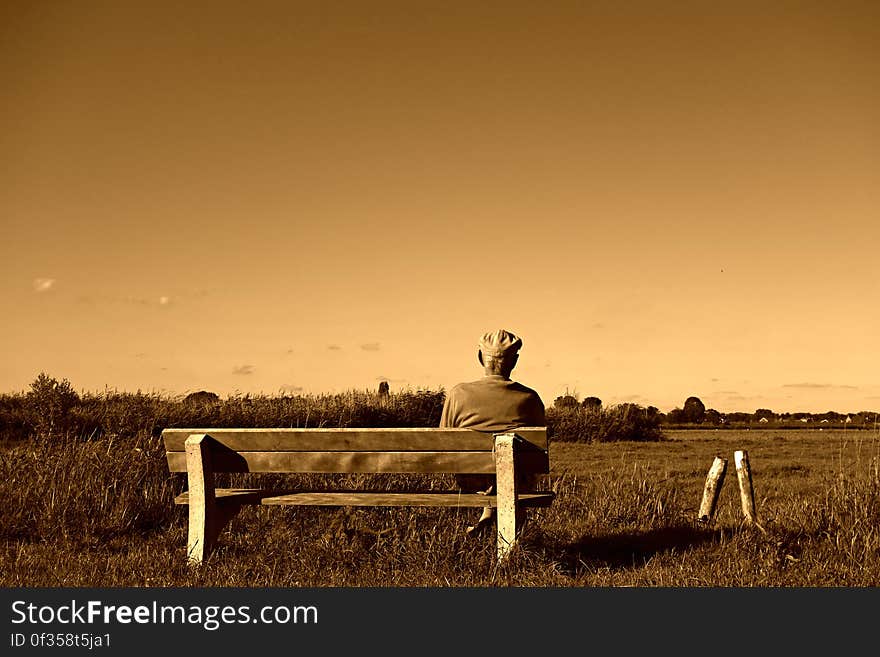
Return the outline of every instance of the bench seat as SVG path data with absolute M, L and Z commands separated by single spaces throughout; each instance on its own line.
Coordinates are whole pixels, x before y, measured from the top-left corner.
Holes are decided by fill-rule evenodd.
M 262 489 L 214 489 L 218 503 L 228 499 L 240 503 L 267 505 L 335 506 L 372 506 L 391 507 L 412 506 L 435 507 L 472 507 L 476 508 L 497 507 L 497 495 L 470 494 L 454 492 L 438 492 L 416 493 L 376 491 L 296 491 L 290 492 L 270 491 Z M 555 497 L 553 492 L 534 492 L 532 493 L 521 493 L 516 497 L 519 504 L 526 507 L 536 507 L 549 506 Z M 175 505 L 189 505 L 189 491 L 182 493 L 175 498 Z

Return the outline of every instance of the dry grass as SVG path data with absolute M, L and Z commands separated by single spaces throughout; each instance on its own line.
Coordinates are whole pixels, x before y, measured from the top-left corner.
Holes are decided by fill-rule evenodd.
M 185 509 L 172 504 L 173 495 L 184 487 L 183 475 L 169 475 L 159 440 L 146 433 L 127 439 L 104 438 L 88 442 L 33 439 L 0 449 L 0 495 L 6 509 L 0 520 L 0 585 L 12 587 L 57 586 L 527 586 L 550 587 L 609 586 L 877 586 L 880 576 L 880 439 L 869 432 L 736 432 L 676 431 L 664 442 L 560 443 L 551 445 L 551 484 L 559 495 L 552 507 L 533 512 L 519 551 L 502 567 L 495 565 L 493 535 L 468 540 L 463 533 L 477 511 L 470 509 L 392 509 L 246 508 L 223 534 L 219 548 L 204 567 L 192 569 L 185 566 Z M 713 528 L 693 523 L 705 476 L 715 453 L 731 461 Z M 732 451 L 749 450 L 759 514 L 766 534 L 742 524 Z M 451 487 L 451 478 L 435 483 Z

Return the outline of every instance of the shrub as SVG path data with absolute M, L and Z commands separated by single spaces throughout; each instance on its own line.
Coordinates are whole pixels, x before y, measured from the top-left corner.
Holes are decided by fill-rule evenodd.
M 555 441 L 588 442 L 604 442 L 624 440 L 643 441 L 661 440 L 663 436 L 659 424 L 659 416 L 638 405 L 628 403 L 605 408 L 573 407 L 560 409 L 552 408 L 547 410 L 547 423 L 549 436 Z
M 37 433 L 50 435 L 54 432 L 63 432 L 67 430 L 69 425 L 69 412 L 79 403 L 79 396 L 73 389 L 70 383 L 65 378 L 61 382 L 41 372 L 31 385 L 31 390 L 25 395 L 25 413 L 30 425 Z

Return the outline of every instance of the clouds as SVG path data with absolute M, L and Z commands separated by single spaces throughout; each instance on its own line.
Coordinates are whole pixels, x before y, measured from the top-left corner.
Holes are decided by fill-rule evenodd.
M 44 293 L 52 290 L 56 283 L 56 279 L 51 278 L 39 277 L 41 278 L 36 278 L 32 281 L 32 285 L 35 292 L 40 293 Z
M 785 388 L 810 389 L 818 389 L 829 390 L 834 389 L 857 390 L 858 386 L 838 384 L 806 382 L 800 383 L 783 384 L 782 387 Z
M 254 366 L 249 364 L 241 365 L 233 367 L 232 374 L 235 375 L 246 376 L 254 373 Z
M 359 345 L 360 350 L 370 352 L 376 352 L 381 350 L 381 345 L 377 342 L 373 342 L 371 343 L 364 343 Z M 338 344 L 328 344 L 326 349 L 333 351 L 340 351 L 344 348 Z
M 108 306 L 121 305 L 149 307 L 150 306 L 169 307 L 174 304 L 174 298 L 170 296 L 166 295 L 155 297 L 150 297 L 135 295 L 116 296 L 102 295 L 81 295 L 76 298 L 78 303 L 90 305 L 104 305 Z

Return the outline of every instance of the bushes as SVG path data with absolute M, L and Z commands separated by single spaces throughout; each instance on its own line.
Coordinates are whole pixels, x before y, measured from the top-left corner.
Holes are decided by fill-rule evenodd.
M 353 391 L 337 394 L 283 396 L 239 395 L 224 400 L 206 397 L 195 404 L 191 398 L 150 393 L 121 393 L 113 392 L 76 394 L 66 380 L 60 382 L 41 373 L 26 395 L 0 395 L 0 439 L 24 439 L 31 435 L 48 436 L 68 435 L 75 438 L 96 439 L 144 435 L 158 437 L 162 429 L 172 427 L 335 427 L 438 427 L 445 395 L 443 391 L 406 391 L 385 395 L 368 391 Z M 657 440 L 661 438 L 659 416 L 653 407 L 646 409 L 634 404 L 607 407 L 563 403 L 547 409 L 547 425 L 551 439 L 559 441 L 600 442 L 619 440 Z
M 377 393 L 352 391 L 339 394 L 287 396 L 242 395 L 204 403 L 190 403 L 185 398 L 149 393 L 86 393 L 79 397 L 65 380 L 61 383 L 41 374 L 27 395 L 0 395 L 0 439 L 24 439 L 32 435 L 43 436 L 69 435 L 78 438 L 127 437 L 142 434 L 158 436 L 165 427 L 427 427 L 438 425 L 444 398 L 443 391 L 407 391 L 381 396 Z
M 563 442 L 604 442 L 625 440 L 642 441 L 661 440 L 663 436 L 660 427 L 658 414 L 635 404 L 623 404 L 602 409 L 594 407 L 582 407 L 552 408 L 547 410 L 547 425 L 551 440 Z
M 24 402 L 25 417 L 36 432 L 50 435 L 54 432 L 62 433 L 68 430 L 69 411 L 79 402 L 79 396 L 73 389 L 70 383 L 65 379 L 60 382 L 41 372 L 31 386 L 31 390 L 25 395 Z

